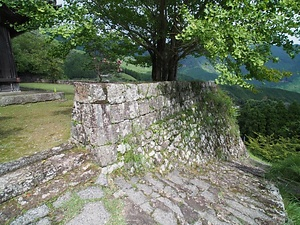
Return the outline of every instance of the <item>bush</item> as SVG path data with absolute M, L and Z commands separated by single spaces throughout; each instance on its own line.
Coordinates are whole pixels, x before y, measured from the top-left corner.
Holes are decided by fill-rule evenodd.
M 41 78 L 45 78 L 50 80 L 55 81 L 64 77 L 63 66 L 63 59 L 56 57 L 52 54 L 53 49 L 59 47 L 59 42 L 55 41 L 49 43 L 46 37 L 36 32 L 27 32 L 23 34 L 16 37 L 12 40 L 12 47 L 14 55 L 18 73 L 38 75 Z
M 70 79 L 93 79 L 97 78 L 97 75 L 95 70 L 90 66 L 92 63 L 92 58 L 83 51 L 77 50 L 72 50 L 67 56 L 64 65 L 64 72 L 66 76 Z
M 282 160 L 284 160 L 290 156 L 295 156 L 300 157 L 300 151 L 299 153 L 300 145 L 300 141 L 297 137 L 291 138 L 283 138 L 281 137 L 277 139 L 275 139 L 273 135 L 268 136 L 264 136 L 259 134 L 256 138 L 249 137 L 249 139 L 246 144 L 249 151 L 254 155 L 266 161 L 271 162 L 278 162 Z
M 293 182 L 300 182 L 300 159 L 299 155 L 293 155 L 295 156 L 290 156 L 283 160 L 273 164 L 269 172 L 269 176 L 274 178 L 274 176 L 277 177 L 279 177 L 283 179 L 287 179 Z
M 274 138 L 284 137 L 287 138 L 300 136 L 300 106 L 298 103 L 294 102 L 290 104 L 286 104 L 280 101 L 274 101 L 268 100 L 258 101 L 250 100 L 243 104 L 240 108 L 240 114 L 238 118 L 241 134 L 243 136 L 253 137 L 257 137 L 258 133 L 264 136 L 274 135 Z
M 281 195 L 283 196 L 285 206 L 289 219 L 286 225 L 293 225 L 300 224 L 300 188 L 299 190 L 300 184 L 300 159 L 299 155 L 293 155 L 295 156 L 290 156 L 283 160 L 273 164 L 267 174 L 267 177 L 273 180 L 277 181 L 277 185 L 279 186 Z
M 285 202 L 285 206 L 287 213 L 289 217 L 289 219 L 287 223 L 287 225 L 295 225 L 300 224 L 300 203 L 299 201 L 295 201 L 292 197 L 292 199 L 290 199 Z

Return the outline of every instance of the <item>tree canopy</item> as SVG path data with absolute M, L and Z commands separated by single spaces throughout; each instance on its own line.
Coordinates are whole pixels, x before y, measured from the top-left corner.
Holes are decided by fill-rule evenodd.
M 15 1 L 9 0 L 0 0 L 0 7 L 8 8 L 15 17 L 16 19 L 10 20 L 7 15 L 4 19 L 3 17 L 1 22 L 6 23 L 8 27 L 13 27 L 17 31 L 21 32 L 36 29 L 40 27 L 49 27 L 53 25 L 60 20 L 59 15 L 57 11 L 56 0 L 13 0 Z
M 231 0 L 227 1 L 214 1 L 207 4 L 200 19 L 193 16 L 189 15 L 189 10 L 185 8 L 186 16 L 189 22 L 187 27 L 181 37 L 184 39 L 191 39 L 195 38 L 202 44 L 206 55 L 221 74 L 219 81 L 221 83 L 231 83 L 241 85 L 246 85 L 245 81 L 253 78 L 260 81 L 278 81 L 289 73 L 267 68 L 265 64 L 270 61 L 278 62 L 278 58 L 272 56 L 271 49 L 271 45 L 282 46 L 292 58 L 299 52 L 299 46 L 294 46 L 289 36 L 300 36 L 300 16 L 299 14 L 300 2 L 296 0 L 266 0 L 262 1 L 250 0 Z
M 63 61 L 61 58 L 55 57 L 52 55 L 53 48 L 57 48 L 58 42 L 54 41 L 48 44 L 46 37 L 36 32 L 27 32 L 20 35 L 12 40 L 12 47 L 18 72 L 26 74 L 27 73 L 41 76 L 42 77 L 54 81 L 63 77 Z
M 271 55 L 270 45 L 282 46 L 292 56 L 296 54 L 299 48 L 289 39 L 289 35 L 300 37 L 300 18 L 299 14 L 300 2 L 296 0 L 212 0 L 146 0 L 66 0 L 66 4 L 58 10 L 52 8 L 43 1 L 25 0 L 17 0 L 13 3 L 8 0 L 1 1 L 16 9 L 20 9 L 22 4 L 26 6 L 19 11 L 31 18 L 32 24 L 39 23 L 53 28 L 47 32 L 52 32 L 56 35 L 60 35 L 64 38 L 67 49 L 77 46 L 84 46 L 86 51 L 97 56 L 117 58 L 123 56 L 131 56 L 137 64 L 152 64 L 152 77 L 153 81 L 176 80 L 177 76 L 178 61 L 190 54 L 207 57 L 218 71 L 220 75 L 218 79 L 220 83 L 229 83 L 247 86 L 247 81 L 254 78 L 258 80 L 277 81 L 289 74 L 266 68 L 265 63 L 271 60 L 276 61 L 277 59 Z
M 253 100 L 248 100 L 245 104 L 241 105 L 238 119 L 239 123 L 240 130 L 243 137 L 249 137 L 256 138 L 259 134 L 265 136 L 269 136 L 273 135 L 273 138 L 285 137 L 283 138 L 293 137 L 300 138 L 300 106 L 298 102 L 293 102 L 289 104 L 285 104 L 281 101 L 263 100 L 259 101 Z

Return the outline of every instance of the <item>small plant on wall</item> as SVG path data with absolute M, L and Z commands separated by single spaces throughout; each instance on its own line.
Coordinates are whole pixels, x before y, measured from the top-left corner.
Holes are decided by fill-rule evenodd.
M 109 77 L 113 76 L 118 73 L 122 72 L 122 70 L 121 66 L 122 62 L 121 60 L 111 61 L 105 58 L 95 57 L 93 57 L 93 67 L 94 67 L 97 74 L 100 82 L 104 81 L 104 77 L 105 78 L 109 79 Z

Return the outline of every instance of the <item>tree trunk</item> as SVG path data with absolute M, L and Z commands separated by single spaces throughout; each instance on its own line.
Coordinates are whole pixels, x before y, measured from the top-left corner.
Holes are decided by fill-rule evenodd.
M 178 66 L 179 56 L 175 54 L 170 55 L 168 56 L 168 54 L 164 53 L 163 55 L 167 55 L 168 57 L 159 57 L 161 56 L 156 54 L 151 54 L 152 66 L 152 80 L 155 81 L 175 81 L 177 78 L 177 70 Z
M 14 60 L 11 45 L 11 41 L 10 34 L 7 28 L 0 26 L 0 79 L 6 79 L 17 78 L 16 66 Z M 0 83 L 0 91 L 3 90 L 19 90 L 19 86 L 18 83 L 12 83 Z
M 175 24 L 174 27 L 174 31 L 170 38 L 168 32 L 168 21 L 167 0 L 160 0 L 157 7 L 159 12 L 158 15 L 158 21 L 159 21 L 156 32 L 157 38 L 156 42 L 154 45 L 155 50 L 152 48 L 148 49 L 151 56 L 152 64 L 152 81 L 172 81 L 176 80 L 177 76 L 177 72 L 179 57 L 178 50 L 176 44 L 176 40 L 175 35 L 177 31 Z

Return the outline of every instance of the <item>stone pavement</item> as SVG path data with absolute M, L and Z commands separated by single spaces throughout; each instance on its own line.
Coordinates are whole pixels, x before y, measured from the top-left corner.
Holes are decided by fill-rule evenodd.
M 5 222 L 9 224 L 18 225 L 31 224 L 42 225 L 57 224 L 78 225 L 125 224 L 139 225 L 143 224 L 182 225 L 192 224 L 196 225 L 207 224 L 217 225 L 248 224 L 262 224 L 271 225 L 284 224 L 286 217 L 281 197 L 276 188 L 262 177 L 263 173 L 261 169 L 248 165 L 231 162 L 215 162 L 191 170 L 177 169 L 163 176 L 157 173 L 149 173 L 139 176 L 126 177 L 122 176 L 108 176 L 98 173 L 96 178 L 65 192 L 46 202 L 42 202 L 37 206 L 26 211 L 12 220 Z

